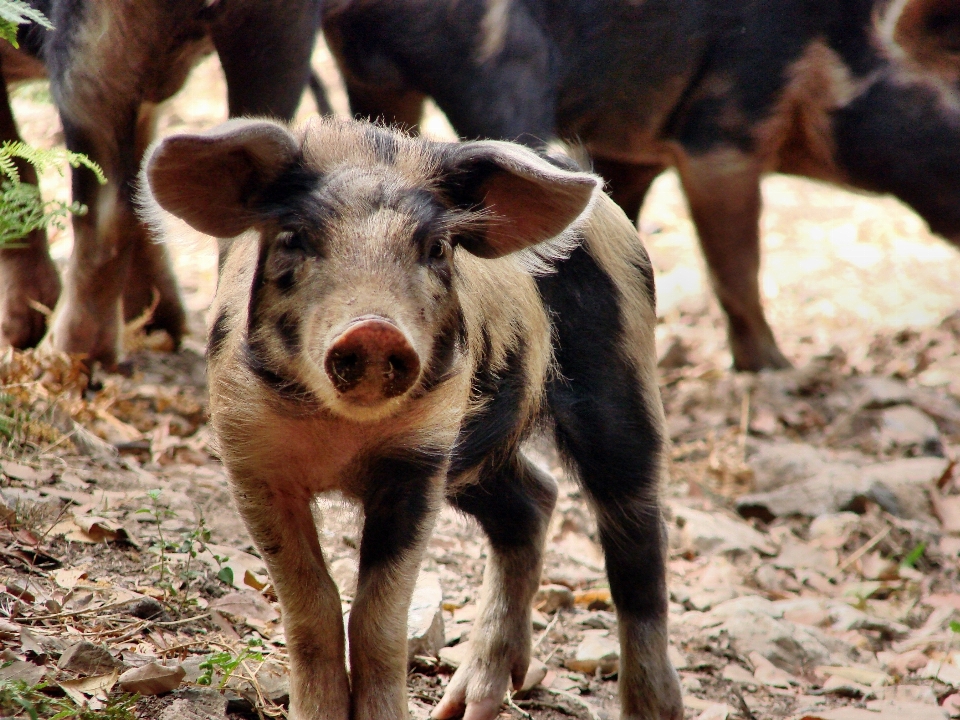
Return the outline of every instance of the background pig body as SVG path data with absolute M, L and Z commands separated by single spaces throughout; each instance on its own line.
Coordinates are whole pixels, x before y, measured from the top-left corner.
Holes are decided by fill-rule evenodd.
M 32 4 L 52 20 L 54 31 L 27 24 L 20 29 L 21 54 L 5 43 L 2 58 L 5 82 L 48 72 L 52 94 L 62 120 L 67 149 L 87 154 L 103 168 L 109 182 L 102 187 L 85 167 L 73 170 L 73 199 L 88 206 L 87 215 L 74 217 L 74 247 L 63 290 L 48 252 L 45 234 L 38 230 L 26 239 L 27 248 L 0 250 L 0 343 L 23 347 L 38 342 L 44 331 L 44 317 L 29 305 L 32 299 L 55 309 L 47 336 L 54 347 L 112 365 L 117 361 L 121 320 L 136 318 L 158 298 L 151 326 L 167 330 L 177 343 L 185 330 L 185 317 L 175 279 L 163 246 L 151 242 L 134 212 L 132 197 L 142 154 L 152 139 L 158 106 L 179 90 L 196 61 L 216 49 L 226 76 L 230 115 L 248 114 L 292 118 L 307 80 L 319 8 L 318 0 L 268 1 L 145 0 L 131 3 L 114 0 L 33 0 Z M 19 139 L 8 102 L 0 110 L 0 139 Z M 30 64 L 27 55 L 42 61 Z
M 553 426 L 559 449 L 576 472 L 596 510 L 624 649 L 619 684 L 623 719 L 680 718 L 683 713 L 677 678 L 667 657 L 664 529 L 656 496 L 662 469 L 663 419 L 655 375 L 652 327 L 655 321 L 651 264 L 629 221 L 598 189 L 596 176 L 560 169 L 527 150 L 504 143 L 431 144 L 367 124 L 326 120 L 293 135 L 277 124 L 238 120 L 200 136 L 174 136 L 162 142 L 147 161 L 145 173 L 158 204 L 205 233 L 233 237 L 221 275 L 208 349 L 212 421 L 240 510 L 271 573 L 282 607 L 292 672 L 292 711 L 294 718 L 406 718 L 406 613 L 424 547 L 443 497 L 482 525 L 491 547 L 471 656 L 458 670 L 433 716 L 486 720 L 497 716 L 508 683 L 521 684 L 530 658 L 530 604 L 540 578 L 545 530 L 556 499 L 555 482 L 526 459 L 519 445 L 539 425 Z M 316 493 L 337 489 L 364 506 L 358 587 L 349 622 L 351 677 L 346 676 L 340 603 L 317 540 L 309 502 Z M 396 356 L 383 366 L 366 350 L 381 337 Z M 398 387 L 393 370 L 400 366 L 420 368 Z M 363 382 L 344 382 L 355 367 Z M 557 271 L 537 275 L 547 262 Z M 352 352 L 354 364 L 337 364 Z
M 916 210 L 935 232 L 960 243 L 960 6 L 952 0 L 865 0 L 861 2 L 723 2 L 675 1 L 462 0 L 424 5 L 412 2 L 332 0 L 324 6 L 324 31 L 345 75 L 354 113 L 417 125 L 423 96 L 432 95 L 462 136 L 516 138 L 532 145 L 559 135 L 583 142 L 619 205 L 634 219 L 652 180 L 668 165 L 677 167 L 718 296 L 727 316 L 735 367 L 750 370 L 787 365 L 764 318 L 758 289 L 760 177 L 770 171 L 788 172 L 897 196 Z

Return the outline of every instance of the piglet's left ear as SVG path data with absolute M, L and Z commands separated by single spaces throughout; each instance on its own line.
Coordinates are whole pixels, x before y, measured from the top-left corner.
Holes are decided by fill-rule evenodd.
M 510 143 L 494 141 L 478 141 L 448 145 L 444 148 L 440 184 L 442 189 L 458 207 L 486 210 L 489 214 L 478 230 L 461 239 L 459 243 L 476 256 L 491 258 L 503 256 L 557 236 L 575 222 L 588 206 L 595 192 L 599 191 L 601 180 L 586 172 L 573 172 L 556 167 L 527 148 Z

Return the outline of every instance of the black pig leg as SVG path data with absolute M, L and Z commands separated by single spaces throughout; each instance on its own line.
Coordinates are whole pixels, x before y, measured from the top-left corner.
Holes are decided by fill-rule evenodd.
M 764 315 L 759 290 L 760 253 L 759 220 L 761 206 L 760 183 L 760 168 L 755 160 L 733 150 L 718 150 L 705 155 L 681 155 L 678 159 L 678 170 L 709 268 L 713 286 L 728 319 L 728 336 L 736 370 L 748 371 L 791 367 L 781 352 Z
M 407 616 L 421 561 L 441 501 L 445 466 L 443 453 L 407 451 L 401 455 L 377 459 L 371 467 L 367 493 L 363 500 L 365 518 L 360 550 L 358 585 L 349 620 L 349 636 L 352 695 L 351 717 L 355 720 L 404 720 L 408 718 L 406 683 L 407 665 Z
M 49 255 L 46 232 L 41 227 L 10 246 L 0 248 L 0 347 L 10 345 L 20 348 L 35 345 L 42 337 L 46 322 L 45 316 L 30 304 L 34 301 L 52 309 L 55 305 L 60 292 L 60 281 L 56 267 Z M 11 109 L 5 83 L 0 75 L 0 141 L 21 141 Z M 21 181 L 26 184 L 37 185 L 36 171 L 32 165 L 19 159 L 14 159 Z
M 593 170 L 607 180 L 606 190 L 613 200 L 619 205 L 630 220 L 636 224 L 645 197 L 652 183 L 664 169 L 664 165 L 642 165 L 609 160 L 598 157 L 593 157 Z
M 613 282 L 587 250 L 579 248 L 556 274 L 538 279 L 542 295 L 556 319 L 558 374 L 548 387 L 548 399 L 555 421 L 558 450 L 575 468 L 595 510 L 611 591 L 618 615 L 621 654 L 620 679 L 621 720 L 678 720 L 684 716 L 678 678 L 668 658 L 666 566 L 666 532 L 657 497 L 662 474 L 664 430 L 653 358 L 652 333 L 637 332 L 626 312 L 640 312 L 639 308 L 626 308 Z
M 432 716 L 437 719 L 457 717 L 465 711 L 464 720 L 491 720 L 498 715 L 509 680 L 516 690 L 522 686 L 530 659 L 531 633 L 531 601 L 540 581 L 545 534 L 557 497 L 556 483 L 518 452 L 497 467 L 484 467 L 477 482 L 459 488 L 448 498 L 454 506 L 477 519 L 490 541 L 490 554 L 485 571 L 478 616 L 471 634 L 471 656 L 459 667 Z
M 152 308 L 150 321 L 146 327 L 164 329 L 169 333 L 175 345 L 179 343 L 186 330 L 186 315 L 180 299 L 179 287 L 165 243 L 157 242 L 139 231 L 134 237 L 123 297 L 124 320 L 130 323 Z M 141 107 L 136 127 L 136 143 L 135 154 L 137 166 L 155 134 L 156 106 L 149 102 Z
M 289 120 L 293 118 L 310 77 L 310 59 L 319 23 L 319 0 L 265 0 L 261 2 L 228 4 L 211 29 L 211 35 L 222 65 L 228 86 L 229 116 L 270 116 Z

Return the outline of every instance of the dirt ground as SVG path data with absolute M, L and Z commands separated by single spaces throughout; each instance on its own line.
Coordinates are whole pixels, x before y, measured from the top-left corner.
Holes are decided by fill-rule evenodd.
M 670 532 L 671 654 L 682 678 L 687 719 L 823 718 L 829 720 L 960 717 L 960 586 L 957 574 L 960 530 L 960 256 L 899 203 L 788 177 L 771 177 L 764 182 L 762 287 L 769 319 L 795 370 L 751 376 L 731 373 L 720 311 L 708 287 L 692 226 L 673 173 L 656 180 L 639 223 L 658 272 L 658 350 L 672 449 L 672 482 L 663 490 Z M 285 642 L 271 585 L 232 504 L 207 428 L 203 354 L 207 308 L 216 289 L 216 249 L 211 240 L 187 234 L 173 247 L 192 330 L 178 354 L 159 352 L 164 340 L 132 332 L 125 374 L 95 374 L 90 385 L 67 358 L 39 361 L 31 352 L 0 355 L 0 642 L 4 648 L 0 679 L 47 680 L 46 693 L 103 715 L 116 711 L 120 691 L 146 688 L 118 680 L 120 673 L 155 661 L 178 677 L 176 692 L 142 696 L 131 708 L 142 718 L 283 715 Z M 529 452 L 560 481 L 561 496 L 551 529 L 534 627 L 535 657 L 547 670 L 536 686 L 503 708 L 502 718 L 617 718 L 615 623 L 592 521 L 581 493 L 542 439 Z M 445 632 L 411 662 L 410 711 L 421 719 L 440 698 L 474 618 L 485 552 L 478 528 L 446 509 L 431 543 L 420 585 L 428 619 L 439 613 Z M 161 134 L 207 127 L 226 118 L 223 81 L 215 59 L 201 64 L 160 121 Z M 356 569 L 357 513 L 335 498 L 322 498 L 317 513 L 322 540 L 348 612 Z M 13 104 L 27 140 L 43 147 L 61 142 L 59 124 L 42 84 L 16 90 Z M 320 46 L 314 59 L 339 114 L 347 105 L 327 51 Z M 45 195 L 67 198 L 68 181 L 52 172 L 41 180 Z M 430 110 L 423 132 L 443 139 L 451 133 L 440 113 Z M 70 230 L 52 232 L 53 253 L 61 263 L 70 255 Z M 79 657 L 82 640 L 108 650 Z M 1 689 L 0 714 L 14 714 Z M 315 111 L 306 98 L 299 116 Z

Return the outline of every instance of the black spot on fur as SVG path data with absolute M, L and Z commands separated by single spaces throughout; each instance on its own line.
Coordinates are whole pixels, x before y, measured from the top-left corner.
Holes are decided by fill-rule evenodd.
M 505 367 L 498 372 L 490 365 L 489 350 L 480 358 L 472 382 L 472 392 L 474 396 L 481 396 L 488 400 L 480 411 L 468 418 L 462 427 L 455 446 L 450 472 L 452 478 L 480 465 L 499 448 L 506 448 L 510 439 L 518 435 L 521 430 L 521 405 L 526 389 L 527 379 L 525 371 L 526 344 L 521 339 L 516 346 L 508 350 L 505 357 Z
M 258 215 L 277 220 L 283 226 L 292 226 L 303 223 L 305 217 L 309 216 L 309 210 L 312 205 L 311 196 L 321 183 L 321 175 L 315 170 L 304 165 L 300 160 L 291 165 L 261 192 L 253 203 Z
M 566 261 L 557 264 L 557 273 L 536 279 L 542 298 L 555 320 L 555 355 L 560 374 L 548 383 L 548 403 L 555 420 L 557 447 L 577 467 L 582 483 L 598 509 L 599 535 L 605 552 L 611 591 L 618 610 L 642 619 L 661 615 L 666 609 L 663 528 L 656 497 L 662 450 L 661 428 L 657 418 L 655 388 L 641 387 L 636 368 L 620 349 L 624 330 L 622 299 L 616 285 L 582 246 L 577 248 Z
M 285 312 L 276 320 L 276 329 L 286 351 L 291 355 L 295 355 L 299 354 L 301 347 L 299 332 L 299 323 L 297 318 L 292 312 Z
M 418 542 L 430 528 L 425 527 L 425 521 L 431 510 L 429 503 L 429 487 L 442 468 L 446 458 L 444 453 L 428 448 L 414 448 L 371 459 L 364 472 L 368 479 L 365 485 L 369 489 L 363 500 L 365 519 L 360 549 L 360 565 L 361 571 L 397 560 Z
M 505 464 L 485 467 L 478 481 L 460 488 L 448 497 L 449 502 L 460 511 L 471 515 L 477 519 L 493 547 L 502 550 L 528 545 L 532 542 L 548 519 L 555 503 L 557 491 L 555 482 L 530 465 L 520 454 L 514 454 Z
M 426 366 L 422 383 L 423 392 L 428 392 L 448 378 L 456 360 L 457 349 L 463 346 L 465 342 L 465 320 L 461 308 L 457 307 L 456 312 L 452 313 L 446 322 L 442 324 L 434 343 L 432 356 Z
M 216 318 L 209 331 L 207 347 L 207 356 L 208 360 L 215 359 L 221 352 L 229 330 L 229 319 L 226 311 L 222 309 Z
M 272 366 L 268 359 L 264 347 L 255 340 L 248 340 L 243 346 L 243 361 L 255 376 L 281 400 L 312 403 L 313 396 L 310 390 L 297 379 L 285 376 L 279 369 Z

